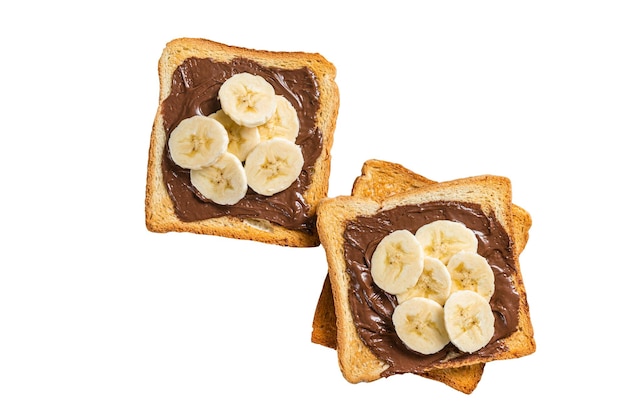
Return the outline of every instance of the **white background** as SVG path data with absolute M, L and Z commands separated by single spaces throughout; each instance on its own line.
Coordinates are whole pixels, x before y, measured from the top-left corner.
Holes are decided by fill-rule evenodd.
M 434 415 L 536 415 L 543 412 L 617 414 L 622 406 L 624 291 L 624 141 L 626 134 L 626 9 L 619 1 L 417 2 L 410 10 L 397 1 L 349 3 L 318 0 L 314 2 L 103 2 L 89 7 L 57 2 L 24 3 L 2 12 L 0 86 L 2 151 L 0 299 L 0 416 L 195 416 L 270 413 L 277 416 L 328 413 L 332 415 Z M 167 41 L 180 37 L 202 37 L 233 45 L 270 50 L 319 52 L 336 65 L 341 104 L 332 154 L 330 196 L 348 194 L 364 160 L 373 158 L 393 161 L 437 181 L 481 174 L 499 174 L 512 179 L 515 203 L 530 211 L 534 222 L 521 262 L 538 349 L 532 356 L 488 364 L 478 388 L 470 396 L 410 374 L 352 386 L 341 377 L 335 351 L 310 343 L 311 321 L 326 269 L 324 249 L 281 247 L 209 236 L 149 233 L 144 226 L 144 192 L 150 130 L 158 102 L 157 62 Z

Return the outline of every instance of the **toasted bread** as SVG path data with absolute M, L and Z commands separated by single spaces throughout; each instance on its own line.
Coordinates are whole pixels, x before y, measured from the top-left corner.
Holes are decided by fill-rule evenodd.
M 157 65 L 160 84 L 159 104 L 152 128 L 148 162 L 145 207 L 145 219 L 148 230 L 155 232 L 187 232 L 250 240 L 286 246 L 303 247 L 319 245 L 315 219 L 318 202 L 327 195 L 330 169 L 330 155 L 339 103 L 339 94 L 335 80 L 336 70 L 333 64 L 317 53 L 264 51 L 226 45 L 203 39 L 182 38 L 168 42 Z M 167 146 L 169 133 L 181 119 L 197 114 L 207 115 L 219 109 L 218 88 L 230 76 L 240 72 L 249 72 L 264 76 L 274 87 L 277 93 L 285 96 L 296 108 L 301 128 L 296 140 L 307 161 L 300 175 L 290 188 L 274 196 L 261 196 L 250 190 L 242 200 L 232 206 L 222 206 L 199 199 L 189 181 L 189 173 L 182 169 L 172 173 Z M 208 76 L 204 73 L 216 67 L 215 75 Z M 302 76 L 303 82 L 293 81 Z M 266 213 L 275 210 L 272 216 Z
M 332 254 L 332 248 L 337 248 L 337 233 L 326 234 L 326 243 L 322 240 L 329 258 L 329 264 L 335 261 L 335 284 L 331 287 L 328 276 L 325 282 L 315 314 L 313 325 L 312 342 L 339 349 L 341 370 L 349 381 L 356 382 L 378 379 L 383 373 L 387 366 L 375 357 L 363 344 L 351 327 L 350 311 L 346 307 L 346 292 L 345 270 L 341 266 L 341 257 Z M 381 161 L 367 161 L 364 165 L 362 174 L 355 182 L 352 195 L 360 198 L 343 197 L 327 203 L 327 215 L 320 214 L 320 230 L 324 228 L 323 223 L 334 223 L 325 230 L 342 230 L 342 221 L 337 218 L 338 212 L 345 211 L 343 219 L 352 218 L 356 212 L 368 213 L 382 209 L 379 204 L 395 204 L 402 201 L 406 197 L 402 197 L 395 203 L 385 203 L 389 196 L 398 193 L 406 195 L 422 187 L 431 188 L 430 194 L 438 194 L 435 182 L 414 173 L 399 165 Z M 422 376 L 443 382 L 460 391 L 471 394 L 480 380 L 485 361 L 505 358 L 506 354 L 497 354 L 488 359 L 482 358 L 457 361 L 451 365 L 438 364 L 418 372 Z M 517 256 L 527 242 L 531 219 L 525 210 L 509 204 L 510 196 L 505 180 L 501 181 L 495 180 L 495 183 L 503 182 L 505 187 L 495 186 L 504 194 L 500 200 L 505 210 L 501 213 L 516 247 Z M 524 296 L 520 301 L 520 335 L 511 337 L 507 342 L 510 346 L 517 346 L 512 350 L 511 357 L 520 356 L 534 351 L 534 341 L 528 315 L 527 305 Z M 486 190 L 488 197 L 480 202 L 488 208 L 493 190 Z M 521 274 L 516 282 L 523 294 Z M 335 300 L 332 300 L 335 287 L 339 287 L 340 294 L 335 294 Z M 482 179 L 478 179 L 472 187 L 478 187 Z M 339 298 L 342 306 L 335 306 Z M 510 213 L 506 211 L 506 206 L 511 207 Z M 363 196 L 367 197 L 370 201 L 362 200 Z M 334 269 L 330 266 L 330 276 Z M 452 189 L 445 187 L 448 193 Z M 466 197 L 475 192 L 471 191 Z

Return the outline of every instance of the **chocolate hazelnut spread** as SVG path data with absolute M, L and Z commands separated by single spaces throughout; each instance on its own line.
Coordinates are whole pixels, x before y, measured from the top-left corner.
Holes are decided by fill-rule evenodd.
M 450 202 L 434 202 L 424 204 L 398 207 L 380 212 L 372 216 L 361 216 L 348 223 L 344 232 L 344 249 L 350 281 L 349 302 L 357 332 L 364 343 L 377 357 L 390 366 L 380 375 L 384 377 L 400 373 L 418 373 L 444 361 L 461 361 L 471 356 L 487 358 L 497 352 L 507 349 L 501 341 L 517 329 L 520 298 L 512 277 L 517 272 L 513 244 L 503 227 L 494 217 L 485 215 L 479 205 Z M 495 292 L 490 301 L 495 318 L 495 334 L 487 346 L 471 354 L 461 352 L 450 343 L 436 354 L 425 355 L 409 350 L 395 333 L 391 317 L 397 302 L 396 297 L 383 291 L 374 284 L 370 272 L 371 257 L 379 242 L 387 235 L 396 230 L 405 229 L 415 233 L 422 225 L 443 219 L 459 221 L 475 232 L 478 239 L 478 253 L 487 259 L 494 272 L 495 280 Z
M 234 74 L 247 72 L 264 77 L 274 88 L 276 93 L 288 99 L 297 111 L 301 128 L 295 142 L 301 147 L 304 158 L 304 167 L 298 178 L 288 189 L 269 197 L 260 195 L 249 189 L 245 197 L 233 206 L 219 205 L 203 198 L 191 184 L 189 170 L 181 168 L 172 161 L 166 145 L 162 163 L 162 170 L 167 190 L 173 202 L 176 215 L 183 221 L 189 222 L 225 216 L 235 216 L 241 218 L 263 219 L 290 229 L 303 231 L 312 234 L 315 228 L 315 218 L 309 214 L 310 208 L 303 197 L 312 180 L 315 162 L 321 153 L 323 140 L 321 132 L 316 126 L 316 117 L 320 104 L 318 83 L 313 72 L 307 68 L 290 70 L 265 67 L 251 60 L 235 59 L 228 63 L 218 62 L 208 59 L 189 58 L 178 67 L 173 75 L 171 93 L 163 102 L 162 113 L 167 136 L 183 119 L 196 115 L 210 115 L 221 108 L 218 98 L 220 85 Z

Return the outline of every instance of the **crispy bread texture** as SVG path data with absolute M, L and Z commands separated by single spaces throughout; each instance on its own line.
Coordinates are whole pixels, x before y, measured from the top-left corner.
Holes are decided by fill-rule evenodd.
M 339 104 L 338 88 L 335 82 L 336 71 L 335 66 L 319 54 L 302 52 L 277 52 L 256 50 L 226 45 L 208 40 L 191 38 L 180 38 L 167 43 L 158 64 L 158 74 L 160 83 L 159 106 L 152 126 L 148 162 L 145 207 L 145 220 L 147 229 L 153 232 L 188 232 L 257 241 L 285 246 L 300 247 L 308 247 L 320 245 L 316 230 L 311 233 L 299 230 L 292 230 L 273 223 L 227 216 L 192 222 L 183 222 L 176 216 L 173 203 L 167 191 L 161 167 L 161 163 L 166 145 L 167 139 L 162 112 L 163 101 L 170 95 L 173 75 L 177 68 L 188 58 L 209 58 L 219 62 L 229 62 L 236 58 L 244 58 L 254 61 L 263 66 L 284 69 L 296 69 L 306 67 L 315 75 L 318 84 L 320 106 L 316 116 L 316 127 L 322 132 L 322 150 L 311 172 L 311 182 L 304 194 L 304 198 L 309 208 L 308 216 L 315 216 L 318 202 L 327 196 L 330 170 L 330 156 Z
M 512 237 L 517 255 L 523 250 L 528 239 L 528 232 L 532 222 L 530 215 L 523 209 L 510 203 L 510 184 L 506 178 L 486 176 L 449 182 L 440 185 L 397 164 L 372 159 L 363 165 L 362 174 L 354 182 L 352 197 L 340 197 L 328 200 L 323 204 L 318 221 L 323 244 L 329 260 L 329 274 L 325 280 L 314 316 L 312 338 L 313 342 L 338 350 L 340 367 L 347 380 L 354 383 L 377 380 L 386 365 L 375 357 L 362 342 L 356 332 L 348 306 L 347 295 L 348 284 L 342 252 L 343 242 L 341 232 L 346 221 L 360 214 L 371 214 L 383 208 L 415 202 L 423 202 L 446 198 L 458 201 L 464 199 L 476 203 L 474 195 L 476 189 L 480 189 L 483 196 L 478 202 L 492 213 L 501 213 L 498 218 Z M 482 376 L 485 360 L 479 360 L 471 363 L 420 372 L 421 376 L 442 382 L 459 391 L 468 394 L 475 389 Z M 521 295 L 520 304 L 520 324 L 518 330 L 505 341 L 510 352 L 488 360 L 504 359 L 526 355 L 536 350 L 521 274 L 514 279 Z M 494 205 L 489 201 L 495 198 L 499 203 Z

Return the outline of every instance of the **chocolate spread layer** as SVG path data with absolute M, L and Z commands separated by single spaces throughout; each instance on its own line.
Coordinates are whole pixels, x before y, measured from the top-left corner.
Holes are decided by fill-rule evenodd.
M 443 361 L 460 361 L 471 356 L 488 357 L 507 348 L 501 341 L 515 331 L 518 325 L 519 294 L 516 290 L 512 277 L 516 270 L 514 248 L 508 235 L 500 223 L 494 218 L 485 214 L 478 205 L 446 202 L 436 202 L 425 204 L 399 207 L 380 212 L 373 216 L 362 216 L 348 223 L 344 232 L 344 249 L 350 281 L 349 302 L 357 332 L 364 343 L 381 360 L 390 365 L 382 375 L 384 377 L 400 373 L 418 373 L 426 368 Z M 495 318 L 495 334 L 487 346 L 471 354 L 463 353 L 450 343 L 439 352 L 429 355 L 420 354 L 411 350 L 398 338 L 392 323 L 393 310 L 398 303 L 396 297 L 383 291 L 373 282 L 370 272 L 371 257 L 379 242 L 387 235 L 396 230 L 405 229 L 415 233 L 421 225 L 444 219 L 461 222 L 474 231 L 478 239 L 478 253 L 487 259 L 492 268 L 495 278 L 495 292 L 490 301 Z
M 262 76 L 274 87 L 276 94 L 284 96 L 296 108 L 301 128 L 295 142 L 301 147 L 304 158 L 304 167 L 298 178 L 288 189 L 269 197 L 257 194 L 249 188 L 246 196 L 233 206 L 218 205 L 202 197 L 191 184 L 189 170 L 178 166 L 171 160 L 167 144 L 162 161 L 162 171 L 168 192 L 173 202 L 176 215 L 183 221 L 190 222 L 225 216 L 234 216 L 242 218 L 264 219 L 291 229 L 314 233 L 315 219 L 309 215 L 310 208 L 303 195 L 311 183 L 314 165 L 322 150 L 322 133 L 316 126 L 316 117 L 320 104 L 319 90 L 317 80 L 313 72 L 307 68 L 291 70 L 265 67 L 248 59 L 235 59 L 229 63 L 216 62 L 210 59 L 191 58 L 184 61 L 176 70 L 173 76 L 171 94 L 163 101 L 162 112 L 165 130 L 168 138 L 170 133 L 183 119 L 196 115 L 208 116 L 221 108 L 217 93 L 223 82 L 235 74 L 245 72 Z

